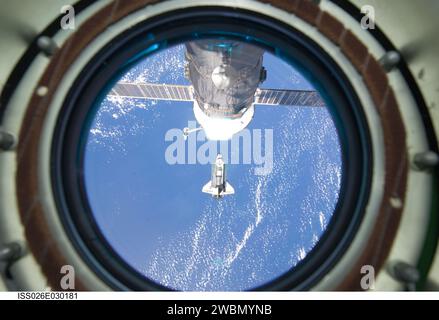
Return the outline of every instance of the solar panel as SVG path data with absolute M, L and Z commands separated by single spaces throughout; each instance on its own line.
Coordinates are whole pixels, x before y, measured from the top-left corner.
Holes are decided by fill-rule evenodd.
M 192 86 L 160 84 L 118 82 L 112 89 L 108 95 L 113 96 L 162 100 L 187 101 L 193 101 Z M 324 107 L 325 103 L 317 91 L 268 89 L 257 89 L 254 104 L 271 105 L 299 106 L 310 107 Z
M 324 107 L 325 103 L 317 91 L 291 90 L 286 90 L 264 89 L 258 89 L 255 95 L 255 104 L 274 105 L 300 106 L 315 107 Z
M 138 83 L 118 82 L 109 93 L 110 96 L 114 96 L 134 98 L 142 98 L 159 100 L 193 101 L 192 92 L 192 86 L 159 84 L 143 83 Z

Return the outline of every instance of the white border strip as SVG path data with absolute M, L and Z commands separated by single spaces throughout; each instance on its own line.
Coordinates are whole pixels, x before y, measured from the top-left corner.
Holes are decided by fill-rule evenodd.
M 439 293 L 431 292 L 191 292 L 187 293 L 181 292 L 80 292 L 66 291 L 64 292 L 0 292 L 0 300 L 67 300 L 69 299 L 56 299 L 57 294 L 73 294 L 78 297 L 70 300 L 178 300 L 198 300 L 202 301 L 211 300 L 220 300 L 225 301 L 238 300 L 267 300 L 271 301 L 280 300 L 301 300 L 305 301 L 314 300 L 439 300 Z M 23 298 L 29 293 L 28 298 Z M 21 299 L 17 298 L 21 295 Z M 49 298 L 41 298 L 45 296 Z

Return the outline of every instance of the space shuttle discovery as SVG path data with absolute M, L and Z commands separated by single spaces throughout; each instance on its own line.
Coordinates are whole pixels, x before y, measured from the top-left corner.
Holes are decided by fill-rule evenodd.
M 215 161 L 212 165 L 212 173 L 211 180 L 202 188 L 202 192 L 211 194 L 214 198 L 221 198 L 226 195 L 230 195 L 235 193 L 234 189 L 226 180 L 226 175 L 225 164 L 222 155 L 218 154 Z

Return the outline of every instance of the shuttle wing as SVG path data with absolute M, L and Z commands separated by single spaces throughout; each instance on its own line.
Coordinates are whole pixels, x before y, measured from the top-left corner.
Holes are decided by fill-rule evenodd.
M 226 187 L 222 194 L 225 195 L 231 195 L 235 193 L 234 189 L 227 181 L 226 183 Z
M 215 189 L 218 189 L 213 187 L 212 188 L 212 184 L 211 181 L 209 181 L 203 186 L 202 191 L 202 192 L 206 193 L 213 194 L 215 193 Z

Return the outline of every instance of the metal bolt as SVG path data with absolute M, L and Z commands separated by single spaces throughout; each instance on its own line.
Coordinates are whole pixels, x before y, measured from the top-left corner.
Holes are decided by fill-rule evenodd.
M 396 280 L 405 284 L 408 291 L 412 291 L 416 290 L 416 284 L 420 278 L 420 274 L 418 269 L 407 263 L 400 261 L 396 261 L 390 263 L 387 268 L 390 275 Z
M 389 199 L 390 203 L 390 204 L 393 208 L 398 209 L 402 208 L 403 203 L 402 202 L 400 198 L 398 197 L 392 197 Z
M 22 247 L 19 243 L 15 242 L 13 242 L 4 245 L 0 247 L 0 261 L 13 261 L 21 257 L 23 253 Z
M 384 54 L 384 55 L 379 61 L 382 67 L 388 72 L 392 71 L 398 64 L 400 62 L 401 58 L 400 54 L 398 52 L 394 51 L 390 51 Z
M 44 97 L 48 92 L 48 88 L 45 86 L 39 86 L 36 91 L 36 94 L 41 97 Z
M 54 40 L 51 38 L 46 36 L 42 36 L 37 39 L 37 44 L 41 51 L 47 56 L 52 56 L 58 49 L 58 47 Z
M 432 151 L 425 151 L 427 152 L 423 152 L 415 154 L 413 158 L 413 163 L 416 169 L 423 170 L 431 168 L 438 165 L 439 163 L 439 155 L 436 153 Z
M 5 150 L 11 150 L 13 147 L 15 143 L 15 139 L 13 135 L 10 133 L 2 131 L 0 131 L 0 149 Z

